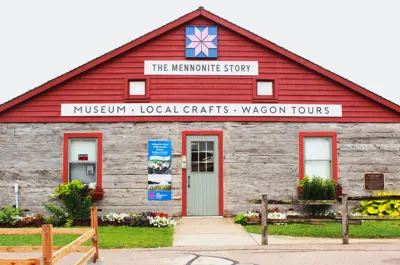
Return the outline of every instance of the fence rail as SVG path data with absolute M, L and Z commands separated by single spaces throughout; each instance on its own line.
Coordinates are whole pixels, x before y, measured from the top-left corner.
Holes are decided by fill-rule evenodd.
M 42 233 L 42 228 L 17 228 L 19 229 L 13 228 L 0 228 L 0 234 L 5 235 L 41 235 Z M 65 234 L 74 235 L 79 235 L 84 233 L 90 230 L 90 228 L 72 228 L 74 229 L 68 228 L 58 228 L 53 230 L 53 235 L 67 235 Z
M 42 246 L 4 246 L 0 247 L 0 252 L 42 252 L 42 258 L 23 258 L 19 259 L 11 258 L 6 258 L 0 259 L 0 265 L 53 265 L 69 254 L 71 252 L 88 252 L 74 265 L 82 265 L 93 257 L 93 263 L 99 258 L 98 243 L 98 228 L 97 207 L 91 207 L 91 228 L 61 228 L 53 229 L 52 225 L 43 225 L 42 228 L 28 228 L 24 229 L 6 228 L 0 229 L 0 235 L 42 235 Z M 66 246 L 53 246 L 53 234 L 64 234 L 82 235 Z M 81 246 L 82 244 L 91 239 L 93 245 L 90 247 Z
M 268 195 L 263 194 L 260 200 L 250 200 L 254 203 L 262 203 L 262 214 L 261 219 L 262 231 L 261 235 L 262 239 L 262 245 L 268 245 L 268 223 L 332 223 L 341 220 L 342 226 L 342 244 L 349 244 L 349 223 L 358 223 L 362 220 L 378 220 L 382 221 L 395 220 L 400 220 L 400 217 L 380 216 L 349 216 L 348 207 L 348 201 L 375 200 L 400 200 L 400 196 L 364 196 L 348 197 L 347 194 L 343 194 L 339 200 L 330 201 L 322 200 L 268 200 Z M 333 205 L 341 203 L 342 209 L 342 216 L 334 218 L 313 218 L 301 217 L 282 219 L 268 219 L 268 204 L 275 204 L 298 205 Z

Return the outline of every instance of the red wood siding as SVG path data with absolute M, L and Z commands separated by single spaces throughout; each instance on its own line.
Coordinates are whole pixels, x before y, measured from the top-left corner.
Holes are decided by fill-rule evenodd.
M 132 75 L 137 76 L 149 77 L 150 87 L 150 98 L 147 102 L 159 103 L 163 102 L 212 103 L 253 103 L 253 77 L 218 76 L 144 76 L 144 60 L 185 60 L 185 26 L 182 25 L 116 57 L 22 103 L 0 114 L 0 122 L 91 122 L 136 121 L 289 121 L 320 122 L 400 122 L 400 114 L 297 63 L 249 39 L 222 26 L 218 28 L 219 60 L 246 61 L 253 60 L 259 62 L 259 79 L 279 79 L 279 103 L 330 104 L 341 104 L 343 108 L 343 118 L 259 117 L 60 117 L 62 103 L 124 103 L 124 80 Z M 186 25 L 215 25 L 215 23 L 205 18 L 198 17 Z

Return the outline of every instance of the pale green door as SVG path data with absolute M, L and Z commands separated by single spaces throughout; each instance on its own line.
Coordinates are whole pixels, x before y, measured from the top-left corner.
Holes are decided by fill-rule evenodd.
M 219 198 L 218 189 L 218 136 L 209 135 L 199 136 L 187 136 L 187 172 L 186 176 L 187 180 L 187 216 L 218 216 L 218 209 Z

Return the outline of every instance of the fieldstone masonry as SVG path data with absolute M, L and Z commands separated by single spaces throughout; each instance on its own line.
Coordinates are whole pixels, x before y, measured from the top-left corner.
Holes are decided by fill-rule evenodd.
M 258 207 L 247 202 L 248 199 L 259 198 L 262 193 L 267 193 L 270 198 L 289 199 L 296 194 L 296 188 L 298 181 L 298 133 L 310 131 L 333 131 L 338 133 L 338 163 L 339 181 L 343 186 L 343 191 L 351 195 L 367 195 L 363 188 L 363 176 L 365 172 L 384 172 L 386 189 L 400 188 L 400 124 L 348 123 L 289 123 L 211 122 L 205 123 L 173 122 L 169 123 L 49 123 L 45 124 L 21 123 L 0 124 L 0 205 L 15 205 L 14 190 L 14 183 L 20 183 L 20 206 L 31 211 L 43 210 L 40 203 L 48 200 L 49 195 L 62 180 L 63 134 L 67 132 L 103 132 L 103 177 L 104 199 L 97 203 L 103 214 L 110 212 L 137 211 L 166 211 L 175 215 L 181 215 L 181 159 L 182 130 L 222 130 L 224 134 L 224 205 L 226 215 L 236 212 L 247 210 Z M 157 139 L 172 140 L 173 156 L 173 200 L 160 202 L 147 200 L 147 141 Z

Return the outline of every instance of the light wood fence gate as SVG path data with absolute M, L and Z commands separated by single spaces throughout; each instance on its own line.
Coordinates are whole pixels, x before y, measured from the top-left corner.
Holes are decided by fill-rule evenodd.
M 42 235 L 42 246 L 0 246 L 0 252 L 42 252 L 42 258 L 0 258 L 0 265 L 53 265 L 69 254 L 71 252 L 87 252 L 75 265 L 82 265 L 93 257 L 93 263 L 99 258 L 98 241 L 98 228 L 97 207 L 91 207 L 91 228 L 61 228 L 53 229 L 52 225 L 43 225 L 42 228 L 27 228 L 23 229 L 9 228 L 0 229 L 0 234 L 5 235 Z M 53 234 L 69 234 L 82 235 L 72 242 L 65 246 L 53 246 Z M 86 241 L 92 239 L 92 246 L 88 247 L 80 246 Z
M 308 223 L 321 222 L 319 223 L 328 222 L 336 222 L 336 220 L 341 220 L 342 226 L 342 244 L 349 244 L 349 221 L 360 220 L 379 220 L 383 221 L 392 220 L 400 220 L 400 217 L 378 216 L 349 216 L 348 205 L 348 201 L 377 200 L 400 200 L 400 196 L 365 196 L 349 197 L 344 193 L 338 201 L 334 200 L 330 201 L 322 200 L 295 200 L 291 201 L 281 200 L 268 200 L 268 196 L 264 194 L 261 199 L 256 201 L 255 203 L 262 203 L 262 214 L 261 219 L 262 231 L 261 235 L 262 245 L 268 245 L 268 223 Z M 302 217 L 283 219 L 268 219 L 268 205 L 270 204 L 283 205 L 281 204 L 290 205 L 332 205 L 339 204 L 341 200 L 342 216 L 334 219 L 330 218 L 325 218 L 311 219 Z

